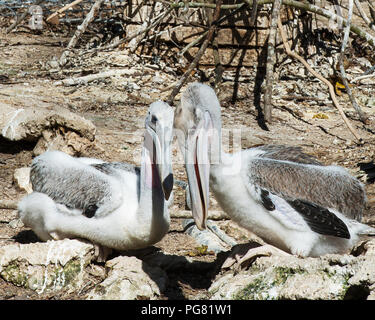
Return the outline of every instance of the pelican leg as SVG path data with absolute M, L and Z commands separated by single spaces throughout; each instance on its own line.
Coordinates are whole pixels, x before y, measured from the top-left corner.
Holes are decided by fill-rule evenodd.
M 210 231 L 214 233 L 217 237 L 228 245 L 232 247 L 236 245 L 237 245 L 237 243 L 233 238 L 229 236 L 224 232 L 220 229 L 218 227 L 212 220 L 207 220 L 207 226 Z
M 94 243 L 94 253 L 97 262 L 106 262 L 106 261 L 108 257 L 112 252 L 112 249 L 108 247 L 98 244 Z
M 238 246 L 233 247 L 232 253 L 230 255 L 224 262 L 221 268 L 224 269 L 232 268 L 236 271 L 243 269 L 250 266 L 254 262 L 256 258 L 263 256 L 279 255 L 280 256 L 289 256 L 291 255 L 271 245 L 265 244 L 266 245 L 261 245 L 255 242 L 249 242 L 251 243 L 236 245 Z

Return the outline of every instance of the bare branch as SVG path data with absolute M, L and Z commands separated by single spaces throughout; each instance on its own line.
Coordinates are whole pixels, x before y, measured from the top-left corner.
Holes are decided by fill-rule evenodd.
M 366 124 L 368 121 L 367 117 L 365 115 L 360 108 L 356 101 L 355 97 L 354 97 L 348 82 L 343 62 L 345 58 L 345 49 L 347 45 L 349 37 L 350 26 L 351 18 L 352 20 L 353 6 L 353 0 L 349 0 L 348 11 L 348 20 L 347 18 L 348 23 L 346 27 L 344 32 L 344 36 L 341 48 L 340 56 L 339 57 L 339 61 L 338 61 L 342 80 L 347 92 L 351 102 L 354 108 L 357 112 L 361 121 Z
M 303 1 L 289 0 L 283 0 L 283 5 L 292 6 L 292 7 L 301 9 L 318 14 L 327 18 L 335 21 L 339 24 L 346 26 L 348 22 L 344 18 L 331 12 L 330 11 Z M 363 39 L 367 41 L 371 46 L 375 47 L 375 37 L 365 31 L 356 25 L 352 23 L 350 25 L 350 31 L 351 31 L 359 36 Z M 258 0 L 258 5 L 272 3 L 275 1 L 273 0 Z M 251 0 L 243 0 L 252 8 L 253 1 Z
M 193 41 L 192 41 L 179 52 L 179 55 L 182 56 L 191 48 L 196 45 L 203 40 L 208 33 L 208 31 L 206 31 L 203 33 L 197 38 Z
M 283 29 L 280 16 L 278 20 L 278 25 L 279 29 L 283 42 L 284 47 L 288 55 L 300 61 L 308 70 L 311 73 L 320 80 L 328 86 L 331 97 L 334 104 L 338 110 L 345 123 L 351 132 L 360 143 L 363 143 L 363 140 L 352 126 L 347 118 L 336 97 L 333 85 L 326 79 L 314 70 L 311 67 L 304 59 L 297 54 L 291 51 L 290 47 L 287 41 L 287 38 Z
M 60 57 L 60 65 L 62 66 L 66 64 L 67 60 L 67 53 L 68 55 L 70 49 L 75 47 L 78 41 L 82 34 L 86 31 L 87 27 L 94 19 L 100 7 L 105 0 L 96 0 L 91 9 L 80 26 L 78 26 L 74 35 L 71 39 L 67 47 Z
M 375 31 L 375 27 L 374 22 L 371 22 L 369 18 L 367 16 L 359 0 L 354 0 L 355 2 L 355 4 L 360 14 L 363 19 L 369 26 L 373 31 Z
M 254 26 L 256 23 L 257 16 L 258 4 L 258 0 L 253 0 L 251 15 L 249 23 L 250 26 Z
M 277 29 L 277 23 L 281 6 L 281 0 L 275 0 L 273 4 L 268 41 L 267 55 L 266 72 L 266 84 L 264 98 L 264 117 L 269 124 L 272 120 L 272 100 L 273 78 L 273 72 L 275 61 L 275 49 Z
M 17 209 L 18 201 L 19 200 L 0 200 L 0 209 L 6 209 L 15 210 Z
M 373 74 L 369 74 L 360 76 L 355 78 L 351 80 L 351 83 L 354 83 L 362 80 L 371 78 L 375 77 L 375 73 Z
M 141 35 L 144 34 L 153 29 L 164 19 L 170 14 L 173 9 L 174 8 L 169 8 L 169 9 L 154 19 L 154 20 L 149 26 L 145 28 L 141 28 L 132 34 L 125 38 L 117 40 L 117 41 L 109 45 L 102 47 L 95 48 L 87 51 L 84 53 L 89 53 L 99 51 L 107 50 L 111 50 L 116 48 L 120 45 L 124 43 L 128 42 Z
M 215 14 L 214 12 L 213 22 L 209 28 L 207 36 L 197 54 L 193 61 L 190 65 L 187 71 L 186 71 L 172 91 L 171 95 L 169 97 L 167 102 L 171 105 L 173 105 L 173 101 L 175 97 L 179 92 L 181 88 L 188 79 L 193 71 L 199 63 L 200 59 L 204 53 L 212 39 L 213 36 L 216 30 L 217 24 L 218 19 L 219 21 L 222 0 L 218 0 L 216 3 Z

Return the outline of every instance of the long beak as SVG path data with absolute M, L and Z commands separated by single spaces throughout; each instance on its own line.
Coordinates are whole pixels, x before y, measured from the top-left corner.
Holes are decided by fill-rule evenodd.
M 153 139 L 154 151 L 154 162 L 156 166 L 161 183 L 165 199 L 168 201 L 170 197 L 173 187 L 174 182 L 173 178 L 173 174 L 171 161 L 171 157 L 170 144 L 165 141 L 164 137 L 164 131 L 156 129 L 156 132 L 151 129 Z M 161 138 L 160 135 L 163 135 Z
M 193 141 L 188 147 L 185 157 L 185 162 L 189 186 L 191 203 L 192 214 L 198 229 L 202 230 L 206 228 L 206 222 L 208 214 L 209 202 L 209 183 L 210 169 L 209 154 L 210 140 L 209 135 L 210 119 L 206 118 L 203 121 L 203 125 L 199 125 L 197 131 L 193 136 Z

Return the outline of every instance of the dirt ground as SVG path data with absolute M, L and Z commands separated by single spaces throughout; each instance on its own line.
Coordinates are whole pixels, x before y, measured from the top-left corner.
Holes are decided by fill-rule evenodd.
M 45 69 L 45 65 L 55 57 L 59 57 L 69 38 L 18 31 L 8 35 L 0 31 L 0 75 L 9 77 L 0 86 L 0 102 L 5 101 L 27 108 L 27 101 L 41 101 L 51 104 L 59 104 L 92 121 L 97 129 L 95 147 L 83 155 L 101 158 L 108 161 L 121 161 L 137 163 L 137 152 L 141 149 L 142 136 L 132 133 L 143 128 L 148 103 L 157 98 L 165 99 L 170 91 L 160 91 L 173 83 L 161 81 L 155 85 L 147 82 L 158 72 L 169 81 L 176 80 L 176 75 L 155 70 L 150 63 L 132 79 L 142 87 L 139 91 L 131 91 L 128 86 L 118 84 L 128 79 L 98 81 L 88 85 L 71 87 L 57 86 L 53 83 L 56 79 L 85 74 L 90 63 L 86 61 L 69 73 L 54 73 Z M 298 73 L 280 79 L 275 87 L 282 92 L 274 98 L 274 122 L 265 129 L 258 120 L 258 112 L 254 104 L 254 80 L 257 72 L 255 68 L 250 70 L 240 70 L 247 75 L 244 80 L 232 81 L 230 76 L 222 85 L 219 95 L 222 105 L 223 128 L 242 129 L 241 147 L 246 148 L 266 143 L 297 145 L 327 164 L 342 165 L 357 176 L 359 163 L 372 161 L 375 157 L 375 107 L 361 106 L 369 116 L 370 123 L 366 125 L 359 122 L 345 92 L 339 98 L 353 125 L 365 141 L 364 145 L 358 145 L 330 101 L 326 88 L 315 79 Z M 170 230 L 163 240 L 156 244 L 153 249 L 177 256 L 184 256 L 193 255 L 192 259 L 198 263 L 189 270 L 168 272 L 169 286 L 162 299 L 203 299 L 208 297 L 207 289 L 218 271 L 217 267 L 223 258 L 212 254 L 197 256 L 193 254 L 198 245 L 193 238 L 183 232 L 181 219 L 172 219 Z M 2 139 L 0 143 L 0 199 L 19 199 L 27 193 L 17 188 L 13 180 L 14 169 L 29 166 L 33 157 L 34 142 L 13 143 Z M 18 217 L 15 210 L 0 209 L 0 246 L 12 243 L 23 243 L 39 241 L 29 229 L 12 222 Z M 59 294 L 52 296 L 38 296 L 35 292 L 14 286 L 0 279 L 0 299 L 85 299 L 85 294 Z M 128 59 L 120 53 L 99 53 L 92 58 L 92 71 L 121 65 L 121 59 Z M 284 92 L 295 93 L 296 83 L 305 88 L 312 87 L 311 93 L 316 94 L 319 90 L 322 99 L 313 103 L 308 100 L 301 101 L 282 99 Z M 248 241 L 251 234 L 228 220 L 218 221 L 217 225 L 240 243 Z M 364 182 L 369 202 L 362 221 L 375 226 L 375 185 Z M 375 81 L 359 86 L 354 91 L 359 95 L 371 98 L 375 96 Z M 176 187 L 173 211 L 185 210 L 185 196 L 182 188 Z M 182 163 L 174 163 L 174 172 L 176 179 L 187 181 Z M 173 154 L 176 160 L 180 154 L 175 142 Z M 213 200 L 212 209 L 219 209 Z M 148 95 L 141 94 L 148 91 Z

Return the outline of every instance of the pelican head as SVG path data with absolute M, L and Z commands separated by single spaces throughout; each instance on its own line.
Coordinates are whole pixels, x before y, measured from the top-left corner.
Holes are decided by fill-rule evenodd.
M 170 147 L 173 136 L 173 124 L 174 110 L 167 103 L 160 101 L 156 101 L 150 105 L 145 121 L 146 134 L 145 139 L 146 145 L 151 156 L 152 165 L 154 165 L 158 174 L 165 199 L 168 200 L 171 194 L 173 187 L 173 176 L 171 160 L 171 149 Z
M 180 148 L 184 156 L 185 165 L 188 179 L 192 213 L 197 227 L 201 230 L 206 228 L 206 222 L 209 204 L 209 186 L 210 164 L 220 162 L 221 130 L 221 122 L 220 105 L 217 97 L 213 89 L 206 85 L 199 83 L 193 83 L 188 85 L 181 98 L 181 104 L 177 107 L 174 121 L 174 125 Z

